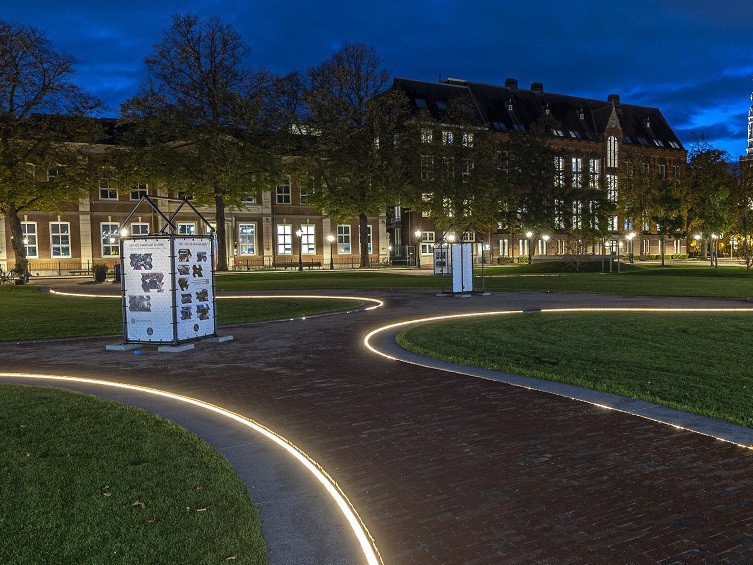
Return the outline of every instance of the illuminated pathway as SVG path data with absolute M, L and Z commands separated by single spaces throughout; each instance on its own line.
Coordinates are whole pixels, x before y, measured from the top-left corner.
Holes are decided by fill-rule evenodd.
M 103 350 L 112 338 L 0 345 L 0 370 L 112 379 L 173 392 L 215 404 L 259 422 L 300 448 L 330 474 L 357 510 L 386 563 L 411 563 L 616 562 L 753 562 L 753 451 L 703 435 L 553 394 L 385 358 L 363 347 L 364 337 L 375 328 L 399 321 L 450 313 L 581 307 L 748 307 L 744 302 L 705 300 L 524 293 L 501 293 L 464 300 L 436 297 L 432 291 L 358 292 L 385 301 L 385 307 L 345 315 L 233 327 L 234 341 L 218 345 L 202 344 L 182 354 L 161 354 L 146 348 L 138 355 Z

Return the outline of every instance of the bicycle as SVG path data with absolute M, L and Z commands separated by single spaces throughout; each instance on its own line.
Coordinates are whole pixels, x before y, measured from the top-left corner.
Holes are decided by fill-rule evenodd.
M 14 281 L 14 270 L 4 271 L 0 267 L 0 284 L 13 283 Z

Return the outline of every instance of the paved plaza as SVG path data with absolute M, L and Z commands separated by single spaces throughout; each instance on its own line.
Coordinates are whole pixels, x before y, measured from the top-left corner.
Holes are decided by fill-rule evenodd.
M 436 296 L 433 290 L 357 292 L 384 301 L 384 306 L 374 310 L 221 328 L 219 334 L 233 334 L 233 341 L 220 344 L 197 343 L 196 348 L 176 355 L 145 346 L 140 353 L 104 351 L 114 337 L 0 344 L 0 370 L 78 376 L 136 384 L 174 392 L 218 405 L 261 423 L 302 449 L 338 483 L 368 528 L 385 563 L 680 563 L 753 563 L 753 451 L 718 439 L 554 394 L 384 358 L 363 347 L 366 333 L 385 324 L 441 313 L 579 306 L 741 307 L 747 303 L 729 300 L 648 298 L 511 292 L 461 299 Z M 228 457 L 249 484 L 244 462 Z M 310 551 L 302 561 L 321 562 L 322 556 Z

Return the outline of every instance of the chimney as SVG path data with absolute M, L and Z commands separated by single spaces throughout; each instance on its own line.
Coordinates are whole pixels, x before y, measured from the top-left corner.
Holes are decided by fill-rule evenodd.
M 543 84 L 540 82 L 532 82 L 531 85 L 530 90 L 536 92 L 543 93 Z
M 620 98 L 618 94 L 609 94 L 608 98 L 608 102 L 609 102 L 616 106 L 620 104 Z
M 507 87 L 515 91 L 518 87 L 518 83 L 517 79 L 513 78 L 506 78 L 505 83 L 505 87 Z

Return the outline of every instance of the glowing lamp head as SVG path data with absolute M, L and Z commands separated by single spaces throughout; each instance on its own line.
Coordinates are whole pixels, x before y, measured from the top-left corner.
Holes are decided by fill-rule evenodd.
M 534 234 L 530 231 L 527 231 L 526 233 L 526 237 L 530 239 L 533 235 Z
M 332 234 L 331 234 L 327 236 L 327 240 L 331 243 L 333 243 L 335 238 Z
M 299 238 L 301 237 L 303 233 L 302 230 L 298 229 L 297 231 L 296 229 L 295 235 Z
M 455 236 L 454 234 L 450 234 L 447 236 L 447 240 L 451 242 L 454 242 L 455 240 Z
M 550 238 L 550 236 L 545 234 L 545 235 L 542 236 L 542 238 L 545 242 L 549 240 Z
M 120 236 L 124 238 L 127 237 L 128 233 L 128 231 L 126 228 L 122 228 L 120 231 Z
M 416 238 L 420 238 L 422 234 L 421 230 L 416 230 L 415 233 Z

